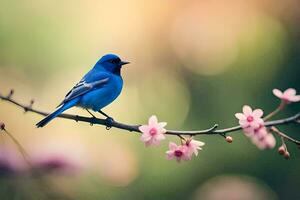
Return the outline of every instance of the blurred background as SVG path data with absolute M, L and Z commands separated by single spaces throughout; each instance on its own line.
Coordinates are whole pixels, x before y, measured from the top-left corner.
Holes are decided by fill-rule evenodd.
M 300 91 L 300 2 L 296 0 L 227 0 L 191 1 L 167 0 L 163 1 L 115 0 L 58 1 L 44 0 L 0 0 L 0 94 L 7 94 L 12 87 L 16 90 L 14 98 L 26 104 L 35 99 L 34 107 L 46 111 L 52 111 L 60 102 L 68 90 L 106 53 L 115 53 L 132 63 L 124 68 L 122 73 L 125 85 L 121 96 L 104 110 L 117 120 L 129 124 L 146 123 L 149 116 L 155 113 L 161 121 L 167 121 L 169 129 L 204 129 L 217 122 L 222 127 L 229 127 L 238 124 L 233 114 L 240 111 L 244 104 L 261 108 L 267 113 L 271 111 L 280 103 L 272 94 L 272 88 L 284 89 L 292 87 Z M 42 117 L 32 113 L 23 114 L 19 108 L 5 102 L 0 102 L 0 119 L 25 148 L 32 159 L 43 169 L 43 173 L 30 174 L 18 149 L 5 134 L 1 134 L 0 163 L 0 199 L 69 199 L 84 200 L 95 199 L 116 200 L 121 199 L 144 200 L 178 200 L 187 199 L 192 200 L 241 199 L 245 200 L 280 199 L 300 199 L 299 151 L 293 144 L 288 145 L 292 159 L 286 160 L 278 154 L 276 149 L 260 151 L 241 132 L 231 133 L 235 141 L 230 145 L 220 136 L 202 136 L 196 138 L 207 143 L 197 158 L 180 164 L 164 159 L 169 140 L 179 142 L 177 137 L 169 137 L 158 148 L 145 148 L 138 134 L 115 129 L 108 131 L 103 127 L 61 119 L 55 120 L 43 129 L 36 129 L 35 125 Z M 279 129 L 299 139 L 299 127 L 293 125 Z M 290 105 L 278 117 L 289 116 L 300 110 L 300 105 Z M 73 108 L 68 113 L 87 115 L 81 109 Z M 277 148 L 281 142 L 277 139 Z

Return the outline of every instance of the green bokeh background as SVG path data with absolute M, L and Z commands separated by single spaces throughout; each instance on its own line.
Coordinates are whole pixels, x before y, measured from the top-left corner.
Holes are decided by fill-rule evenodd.
M 132 63 L 123 70 L 124 89 L 120 97 L 105 110 L 117 120 L 127 123 L 145 123 L 150 115 L 156 114 L 160 121 L 168 121 L 168 128 L 189 130 L 204 129 L 216 123 L 223 127 L 229 127 L 237 124 L 234 114 L 241 111 L 243 105 L 248 104 L 255 108 L 261 108 L 268 114 L 280 103 L 272 94 L 272 88 L 285 89 L 291 87 L 300 90 L 300 31 L 299 27 L 300 5 L 297 0 L 289 0 L 284 2 L 267 0 L 259 1 L 170 1 L 152 1 L 146 2 L 135 0 L 113 1 L 73 1 L 1 0 L 0 8 L 0 92 L 5 95 L 12 87 L 16 91 L 14 98 L 25 103 L 35 98 L 34 107 L 47 111 L 52 111 L 65 94 L 103 54 L 113 52 Z M 249 199 L 300 199 L 299 150 L 292 144 L 288 144 L 292 159 L 286 160 L 278 154 L 276 149 L 260 151 L 240 132 L 232 133 L 235 142 L 228 144 L 220 136 L 202 136 L 196 138 L 206 143 L 199 156 L 191 161 L 178 164 L 164 159 L 169 141 L 179 142 L 177 137 L 169 137 L 157 148 L 145 148 L 137 134 L 114 129 L 107 132 L 105 128 L 66 120 L 56 120 L 43 129 L 37 129 L 33 126 L 41 117 L 34 114 L 23 115 L 19 108 L 1 101 L 0 108 L 0 119 L 25 147 L 31 155 L 55 152 L 71 156 L 82 167 L 79 172 L 71 175 L 47 175 L 42 178 L 33 179 L 24 174 L 14 177 L 1 177 L 0 199 L 99 199 L 112 200 L 121 199 L 144 200 L 221 199 L 216 196 L 219 190 L 223 199 Z M 295 124 L 279 128 L 284 132 L 299 139 L 299 128 Z M 290 116 L 300 110 L 299 104 L 292 104 L 276 117 Z M 3 133 L 0 143 L 18 154 L 17 149 Z M 67 112 L 86 115 L 85 111 L 75 108 Z M 280 143 L 277 137 L 277 148 Z

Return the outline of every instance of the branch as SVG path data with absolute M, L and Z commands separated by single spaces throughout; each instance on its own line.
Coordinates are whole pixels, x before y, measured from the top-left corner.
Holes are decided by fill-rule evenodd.
M 61 114 L 57 117 L 66 119 L 73 120 L 77 122 L 84 122 L 92 124 L 100 125 L 108 127 L 112 127 L 132 132 L 136 132 L 140 133 L 139 126 L 141 125 L 131 125 L 115 121 L 111 121 L 109 122 L 105 119 L 90 117 L 81 116 L 68 114 Z M 217 129 L 218 125 L 217 123 L 210 128 L 202 130 L 189 131 L 173 130 L 167 130 L 166 134 L 171 135 L 175 135 L 179 136 L 184 135 L 192 136 L 209 134 L 207 135 L 216 135 L 216 134 L 224 136 L 228 133 L 238 131 L 242 129 L 241 125 L 228 128 L 221 129 Z M 6 96 L 0 95 L 0 99 L 11 103 L 21 108 L 26 112 L 30 112 L 45 116 L 49 115 L 49 113 L 32 108 L 34 102 L 32 99 L 28 106 L 18 102 L 12 99 L 13 90 L 11 90 L 10 94 Z M 281 125 L 293 123 L 299 123 L 300 113 L 298 113 L 290 117 L 277 120 L 269 121 L 264 124 L 267 127 L 271 127 L 277 125 Z M 290 141 L 294 142 L 300 143 L 300 142 L 294 139 Z M 290 140 L 289 136 L 284 138 Z
M 300 145 L 300 141 L 296 140 L 293 138 L 285 134 L 277 129 L 276 127 L 272 126 L 270 129 L 271 131 L 277 134 L 282 138 L 288 139 L 289 140 L 294 143 L 298 145 Z M 283 142 L 284 144 L 284 141 Z

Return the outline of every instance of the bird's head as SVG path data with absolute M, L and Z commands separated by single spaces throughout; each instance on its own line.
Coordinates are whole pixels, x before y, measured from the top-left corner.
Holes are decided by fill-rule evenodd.
M 96 65 L 100 65 L 108 71 L 117 75 L 120 75 L 120 72 L 123 65 L 129 64 L 129 62 L 123 61 L 116 55 L 112 54 L 106 54 L 98 61 Z

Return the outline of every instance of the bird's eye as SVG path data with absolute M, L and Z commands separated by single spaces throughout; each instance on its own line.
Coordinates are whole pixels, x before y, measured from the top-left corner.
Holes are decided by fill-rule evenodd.
M 114 64 L 118 64 L 119 62 L 119 60 L 117 59 L 112 59 L 110 62 Z

